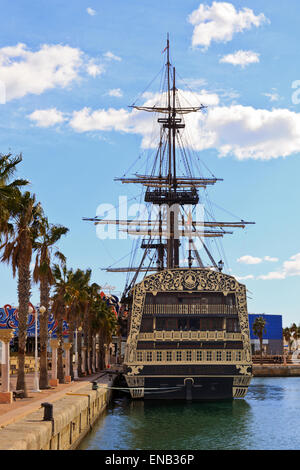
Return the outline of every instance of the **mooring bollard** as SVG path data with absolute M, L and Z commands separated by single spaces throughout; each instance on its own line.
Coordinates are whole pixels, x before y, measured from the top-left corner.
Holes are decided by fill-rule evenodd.
M 53 405 L 49 403 L 45 402 L 40 405 L 43 407 L 44 407 L 44 415 L 43 420 L 46 421 L 53 421 Z
M 54 425 L 53 410 L 53 406 L 51 403 L 45 402 L 40 404 L 42 405 L 40 406 L 44 407 L 44 415 L 43 420 L 46 421 L 51 421 L 52 423 L 52 436 L 54 433 Z
M 95 381 L 93 381 L 92 384 L 92 390 L 97 390 L 98 388 L 98 383 Z

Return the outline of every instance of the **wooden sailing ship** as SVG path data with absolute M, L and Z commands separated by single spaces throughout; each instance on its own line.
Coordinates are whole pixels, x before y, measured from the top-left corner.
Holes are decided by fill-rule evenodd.
M 139 267 L 112 268 L 107 271 L 128 272 L 134 273 L 131 281 L 127 283 L 122 300 L 123 309 L 128 310 L 128 333 L 124 363 L 124 373 L 132 398 L 180 400 L 210 400 L 245 397 L 252 375 L 252 368 L 247 306 L 246 287 L 233 277 L 223 272 L 223 261 L 216 263 L 206 243 L 206 238 L 219 238 L 229 233 L 226 228 L 244 227 L 251 222 L 220 222 L 210 218 L 195 221 L 192 210 L 185 210 L 199 205 L 199 189 L 215 184 L 219 179 L 192 175 L 186 152 L 182 151 L 181 134 L 185 127 L 184 115 L 201 111 L 205 106 L 180 106 L 175 77 L 175 68 L 170 64 L 169 43 L 168 39 L 165 50 L 166 62 L 164 70 L 166 89 L 162 95 L 165 102 L 150 106 L 132 106 L 141 111 L 159 113 L 160 140 L 151 173 L 118 179 L 123 183 L 141 184 L 145 188 L 144 201 L 157 208 L 155 219 L 135 220 L 112 220 L 93 218 L 95 224 L 117 224 L 119 229 L 143 238 L 141 245 L 144 251 Z M 179 251 L 182 237 L 187 240 L 187 256 L 183 266 L 180 260 Z M 178 150 L 186 163 L 186 175 L 179 174 L 177 155 Z M 202 256 L 196 246 L 195 240 L 200 241 L 203 252 L 209 259 L 209 266 L 205 265 Z M 153 252 L 150 265 L 145 267 L 146 256 Z M 137 281 L 142 272 L 145 277 Z

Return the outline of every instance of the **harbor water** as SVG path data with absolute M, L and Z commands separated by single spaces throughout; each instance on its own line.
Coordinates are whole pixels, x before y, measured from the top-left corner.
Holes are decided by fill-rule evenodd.
M 253 378 L 245 399 L 237 399 L 230 401 L 207 403 L 162 403 L 138 401 L 132 401 L 123 397 L 116 397 L 105 413 L 99 420 L 96 426 L 80 445 L 80 450 L 218 450 L 260 450 L 287 449 L 292 450 L 300 448 L 300 377 L 289 378 Z

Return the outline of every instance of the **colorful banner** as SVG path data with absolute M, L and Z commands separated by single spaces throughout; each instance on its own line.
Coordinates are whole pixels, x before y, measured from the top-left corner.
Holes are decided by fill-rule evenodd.
M 18 308 L 14 307 L 9 304 L 5 304 L 3 308 L 0 308 L 0 329 L 5 329 L 9 328 L 14 330 L 14 336 L 18 336 Z M 39 336 L 39 307 L 35 307 L 30 302 L 29 306 L 32 310 L 32 312 L 28 313 L 27 336 L 30 337 L 35 337 L 35 323 L 36 313 L 38 313 L 37 332 Z M 107 302 L 107 305 L 110 305 L 117 316 L 120 308 L 120 304 L 118 298 L 113 295 L 104 294 L 102 291 L 100 294 L 101 298 Z M 49 337 L 53 338 L 57 338 L 57 328 L 58 322 L 50 312 L 48 320 L 48 331 Z M 63 323 L 63 335 L 67 337 L 69 333 L 68 328 L 68 324 L 65 320 Z
M 0 329 L 5 329 L 9 328 L 14 330 L 14 336 L 18 336 L 18 308 L 12 306 L 7 304 L 2 308 L 0 308 Z M 27 334 L 28 337 L 35 337 L 35 319 L 38 312 L 38 307 L 34 307 L 31 303 L 32 313 L 28 313 Z M 51 338 L 56 338 L 57 327 L 58 323 L 50 312 L 48 320 L 48 333 Z M 63 335 L 68 337 L 68 324 L 64 320 L 63 325 Z M 38 313 L 37 329 L 37 332 L 39 336 L 39 315 Z

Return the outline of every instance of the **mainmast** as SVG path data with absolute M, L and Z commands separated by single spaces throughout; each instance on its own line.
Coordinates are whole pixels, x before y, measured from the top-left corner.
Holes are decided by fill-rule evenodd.
M 195 259 L 199 267 L 205 267 L 193 240 L 199 239 L 214 269 L 220 269 L 211 254 L 204 240 L 205 238 L 220 237 L 233 232 L 225 231 L 226 227 L 243 227 L 253 223 L 242 220 L 237 222 L 222 222 L 206 220 L 193 220 L 190 213 L 187 219 L 179 212 L 185 212 L 184 206 L 196 206 L 199 201 L 198 189 L 206 187 L 222 180 L 215 177 L 207 178 L 200 176 L 193 176 L 189 168 L 188 175 L 180 175 L 176 159 L 176 149 L 181 149 L 180 131 L 186 127 L 181 116 L 186 114 L 203 110 L 206 106 L 180 106 L 176 84 L 176 71 L 170 62 L 170 46 L 168 34 L 167 39 L 166 53 L 165 76 L 166 89 L 160 97 L 165 100 L 155 106 L 138 106 L 134 104 L 130 107 L 141 111 L 158 113 L 164 116 L 156 119 L 161 126 L 160 140 L 155 162 L 151 174 L 137 174 L 133 177 L 114 178 L 123 183 L 137 183 L 146 187 L 144 201 L 158 207 L 158 215 L 156 220 L 111 220 L 95 218 L 83 218 L 98 224 L 115 224 L 119 226 L 119 230 L 129 234 L 147 237 L 142 240 L 141 247 L 146 250 L 138 267 L 108 268 L 109 272 L 135 272 L 133 279 L 134 283 L 140 272 L 147 272 L 151 270 L 161 270 L 179 267 L 179 257 L 180 237 L 188 237 L 188 266 L 191 268 Z M 142 266 L 150 249 L 155 249 L 157 254 L 156 268 L 150 265 L 147 269 Z M 155 166 L 158 159 L 159 167 L 158 172 Z M 165 253 L 166 255 L 166 266 L 164 265 Z
M 188 203 L 198 203 L 198 196 L 195 192 L 188 194 L 187 188 L 183 191 L 177 191 L 178 184 L 176 172 L 176 132 L 180 129 L 186 127 L 181 118 L 177 118 L 176 97 L 176 76 L 175 67 L 173 67 L 173 85 L 171 90 L 171 73 L 170 52 L 169 37 L 167 37 L 167 61 L 166 65 L 167 69 L 167 108 L 168 118 L 158 118 L 158 123 L 162 124 L 163 128 L 167 130 L 168 136 L 168 183 L 167 194 L 160 193 L 160 198 L 158 193 L 154 191 L 147 191 L 145 201 L 155 204 L 167 204 L 169 208 L 168 213 L 168 228 L 169 236 L 167 239 L 167 268 L 179 267 L 179 245 L 178 228 L 179 206 Z M 204 108 L 202 105 L 198 108 L 186 108 L 185 113 L 190 112 Z M 161 107 L 160 112 L 165 111 Z M 192 200 L 187 201 L 186 197 L 190 200 L 192 196 Z

